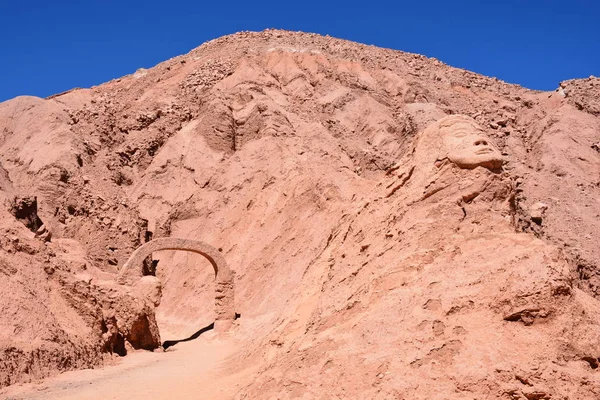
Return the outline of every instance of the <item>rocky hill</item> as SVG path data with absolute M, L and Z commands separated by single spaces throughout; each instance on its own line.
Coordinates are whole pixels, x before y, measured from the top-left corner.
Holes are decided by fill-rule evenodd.
M 208 261 L 196 254 L 177 251 L 158 251 L 118 284 L 117 273 L 137 247 L 159 237 L 195 239 L 216 247 L 235 273 L 236 322 L 231 331 L 243 344 L 235 356 L 223 361 L 223 375 L 250 369 L 234 397 L 238 398 L 587 399 L 600 397 L 600 167 L 600 78 L 563 81 L 554 92 L 533 91 L 447 65 L 435 59 L 311 34 L 271 30 L 239 33 L 207 42 L 189 53 L 90 89 L 76 89 L 47 98 L 20 97 L 0 104 L 0 285 L 0 386 L 40 379 L 61 371 L 106 365 L 137 349 L 155 349 L 165 340 L 187 337 L 214 320 L 214 272 Z M 162 298 L 148 296 L 148 287 L 161 282 Z

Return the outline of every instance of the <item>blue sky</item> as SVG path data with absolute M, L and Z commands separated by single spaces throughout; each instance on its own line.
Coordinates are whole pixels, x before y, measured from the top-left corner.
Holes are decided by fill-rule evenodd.
M 75 87 L 89 87 L 132 72 L 141 67 L 147 68 L 169 58 L 186 52 L 208 40 L 237 31 L 276 28 L 320 33 L 364 43 L 418 53 L 437 58 L 446 63 L 535 89 L 554 90 L 561 80 L 600 75 L 600 1 L 517 0 L 489 1 L 462 0 L 380 1 L 249 1 L 146 1 L 80 0 L 30 1 L 0 0 L 0 101 L 24 94 L 43 97 Z

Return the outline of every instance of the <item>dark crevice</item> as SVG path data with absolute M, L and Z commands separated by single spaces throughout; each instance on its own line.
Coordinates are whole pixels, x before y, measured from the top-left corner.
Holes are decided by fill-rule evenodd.
M 593 369 L 597 369 L 600 365 L 600 358 L 588 357 L 583 357 L 582 360 L 587 362 L 590 366 Z
M 133 183 L 132 179 L 125 174 L 125 173 L 121 171 L 116 171 L 118 172 L 115 172 L 111 180 L 119 186 L 131 186 Z
M 60 172 L 59 181 L 64 183 L 68 183 L 70 179 L 70 174 L 69 172 L 65 170 L 61 170 Z
M 36 232 L 43 224 L 37 213 L 38 210 L 37 199 L 34 195 L 29 197 L 17 197 L 12 200 L 10 207 L 10 212 L 16 219 L 20 221 L 32 232 Z
M 127 355 L 127 352 L 125 344 L 125 339 L 121 334 L 117 333 L 113 349 L 114 352 L 120 356 L 123 357 Z
M 103 320 L 101 322 L 101 329 L 103 336 L 105 340 L 103 348 L 103 351 L 113 354 L 116 354 L 122 357 L 126 356 L 127 352 L 125 344 L 125 338 L 117 331 L 116 326 L 116 320 L 113 315 L 113 317 L 109 319 L 110 329 L 107 325 L 107 321 Z M 109 329 L 111 332 L 109 335 Z
M 142 266 L 142 275 L 145 276 L 156 276 L 156 273 L 159 262 L 159 260 L 153 260 L 151 255 L 150 255 L 143 261 Z

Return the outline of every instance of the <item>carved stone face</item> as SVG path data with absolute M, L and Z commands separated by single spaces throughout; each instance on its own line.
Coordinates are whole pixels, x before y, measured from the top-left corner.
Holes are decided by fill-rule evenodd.
M 461 118 L 449 118 L 446 122 L 441 124 L 440 129 L 441 138 L 447 153 L 447 158 L 452 162 L 461 168 L 466 168 L 470 169 L 481 166 L 491 169 L 496 169 L 501 167 L 504 161 L 502 155 L 492 142 L 483 129 L 473 120 L 463 117 Z

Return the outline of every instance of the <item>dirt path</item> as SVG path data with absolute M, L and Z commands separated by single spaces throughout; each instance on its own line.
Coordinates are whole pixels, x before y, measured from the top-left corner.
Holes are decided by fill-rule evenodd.
M 95 370 L 85 370 L 68 372 L 36 384 L 28 384 L 10 387 L 0 392 L 0 398 L 14 400 L 30 399 L 34 400 L 49 399 L 64 400 L 68 399 L 87 400 L 101 399 L 105 400 L 189 399 L 223 399 L 232 398 L 246 377 L 250 375 L 247 370 L 231 376 L 223 372 L 223 363 L 240 349 L 234 336 L 222 335 L 217 337 L 215 333 L 210 333 L 194 341 L 181 343 L 162 353 L 140 352 L 126 357 L 117 365 Z

